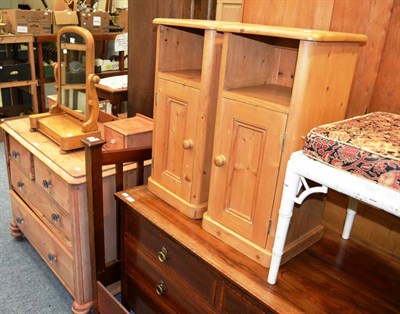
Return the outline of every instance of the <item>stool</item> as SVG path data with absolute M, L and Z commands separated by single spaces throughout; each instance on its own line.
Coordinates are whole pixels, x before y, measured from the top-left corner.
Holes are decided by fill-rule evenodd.
M 327 193 L 329 188 L 349 196 L 350 200 L 342 237 L 348 240 L 356 211 L 358 200 L 399 217 L 400 213 L 400 115 L 378 112 L 365 115 L 314 128 L 307 136 L 303 150 L 292 154 L 287 165 L 276 233 L 268 278 L 268 283 L 275 285 L 294 204 L 301 204 L 305 198 L 314 193 Z M 307 180 L 314 181 L 322 186 L 309 187 Z

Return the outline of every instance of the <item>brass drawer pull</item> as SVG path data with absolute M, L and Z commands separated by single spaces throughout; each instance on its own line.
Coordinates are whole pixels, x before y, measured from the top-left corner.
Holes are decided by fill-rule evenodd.
M 18 189 L 22 190 L 23 186 L 24 188 L 24 183 L 22 181 L 18 181 L 17 184 Z
M 164 262 L 166 261 L 168 257 L 168 253 L 167 249 L 163 246 L 161 250 L 159 251 L 158 252 L 158 258 L 160 262 Z
M 190 139 L 186 139 L 188 140 L 184 140 L 182 145 L 185 150 L 189 150 L 189 149 L 193 148 L 193 141 Z
M 51 186 L 52 183 L 51 180 L 44 180 L 43 179 L 42 184 L 44 188 L 44 189 L 48 190 Z
M 223 155 L 219 155 L 215 157 L 214 162 L 215 166 L 219 167 L 223 166 L 226 162 L 226 157 Z
M 24 223 L 24 218 L 22 217 L 16 217 L 15 220 L 18 225 L 20 225 Z
M 18 75 L 20 73 L 16 70 L 12 71 L 11 70 L 10 75 L 13 76 Z
M 12 158 L 15 160 L 20 156 L 20 153 L 17 151 L 13 150 L 11 153 Z
M 51 219 L 53 223 L 59 223 L 61 219 L 60 215 L 55 213 L 54 212 L 51 216 Z
M 49 262 L 52 263 L 56 262 L 57 261 L 57 257 L 56 254 L 52 253 L 48 253 L 47 257 Z
M 166 293 L 167 292 L 167 288 L 164 281 L 163 280 L 159 280 L 161 281 L 156 285 L 156 292 L 158 295 L 162 295 Z

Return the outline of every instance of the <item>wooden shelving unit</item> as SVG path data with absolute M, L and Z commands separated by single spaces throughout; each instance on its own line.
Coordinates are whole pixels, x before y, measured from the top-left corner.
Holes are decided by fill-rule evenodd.
M 26 44 L 28 47 L 28 61 L 30 64 L 31 79 L 27 80 L 19 80 L 7 82 L 0 82 L 0 89 L 7 88 L 12 88 L 29 87 L 32 98 L 32 110 L 34 113 L 38 113 L 38 109 L 37 82 L 35 68 L 35 62 L 34 58 L 33 45 L 34 39 L 33 35 L 24 35 L 17 34 L 13 35 L 0 35 L 0 44 L 8 45 L 15 44 Z

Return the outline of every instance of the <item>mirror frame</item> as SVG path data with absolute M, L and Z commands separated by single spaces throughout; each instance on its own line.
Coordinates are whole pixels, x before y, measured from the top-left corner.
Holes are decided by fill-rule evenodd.
M 95 42 L 91 33 L 87 29 L 76 26 L 67 26 L 59 29 L 57 36 L 57 49 L 58 53 L 57 58 L 57 63 L 54 64 L 54 75 L 56 84 L 57 96 L 57 100 L 49 109 L 50 114 L 64 112 L 74 117 L 79 120 L 83 121 L 82 126 L 82 131 L 85 132 L 93 131 L 97 129 L 97 125 L 99 106 L 99 102 L 95 88 L 95 84 L 99 82 L 100 78 L 94 74 L 95 46 Z M 78 45 L 85 46 L 85 75 L 86 79 L 85 84 L 85 99 L 86 101 L 85 114 L 82 114 L 70 108 L 62 103 L 62 80 L 60 79 L 61 71 L 60 65 L 62 64 L 63 50 L 62 44 L 65 44 L 78 47 Z M 84 44 L 65 43 L 61 43 L 62 36 L 68 33 L 75 34 L 82 37 L 85 42 Z M 77 51 L 82 50 L 80 47 Z

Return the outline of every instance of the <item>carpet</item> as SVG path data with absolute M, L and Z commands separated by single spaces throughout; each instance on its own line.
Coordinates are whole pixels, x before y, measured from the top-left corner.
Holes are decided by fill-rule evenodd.
M 17 241 L 10 235 L 9 226 L 12 216 L 8 188 L 8 182 L 4 149 L 4 144 L 2 141 L 0 144 L 0 314 L 47 313 L 52 314 L 71 313 L 71 307 L 73 299 L 68 292 L 30 244 L 28 240 L 24 238 L 22 241 Z

